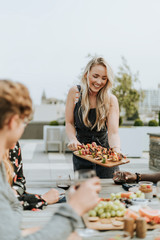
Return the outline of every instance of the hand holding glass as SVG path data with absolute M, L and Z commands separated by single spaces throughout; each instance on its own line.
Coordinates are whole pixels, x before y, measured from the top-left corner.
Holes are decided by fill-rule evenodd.
M 96 174 L 95 170 L 89 169 L 81 169 L 76 171 L 75 172 L 75 182 L 76 190 L 80 185 L 80 184 L 86 180 L 87 179 L 92 178 L 96 176 Z

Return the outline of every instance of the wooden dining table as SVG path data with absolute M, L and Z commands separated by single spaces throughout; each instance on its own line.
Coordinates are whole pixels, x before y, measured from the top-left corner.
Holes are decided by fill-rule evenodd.
M 44 226 L 46 223 L 51 217 L 56 210 L 60 207 L 62 203 L 55 203 L 57 204 L 49 205 L 42 211 L 35 212 L 31 211 L 23 211 L 23 219 L 21 228 L 24 229 L 31 227 L 38 226 Z M 113 179 L 101 179 L 101 184 L 102 188 L 100 194 L 99 194 L 101 198 L 109 198 L 110 194 L 112 193 L 125 192 L 121 185 L 118 185 L 113 182 Z M 99 231 L 95 233 L 99 235 L 94 236 L 92 235 L 87 237 L 83 236 L 82 237 L 82 239 L 87 240 L 103 240 L 107 239 L 107 236 L 115 235 L 117 233 L 122 232 L 122 230 L 112 230 L 108 231 Z M 159 202 L 157 198 L 154 198 L 149 202 L 149 206 L 153 208 L 154 209 L 160 209 L 160 200 Z M 77 229 L 78 233 L 81 235 L 84 235 L 86 231 L 86 227 L 83 221 L 84 220 L 82 220 Z M 145 240 L 149 240 L 153 239 L 153 230 L 148 230 L 146 236 Z M 56 182 L 52 182 L 47 184 L 48 189 L 52 187 L 56 187 Z M 40 183 L 42 184 L 38 186 L 41 190 L 42 191 L 44 187 L 46 191 L 46 186 L 44 183 Z M 33 187 L 32 185 L 33 191 L 37 192 L 38 187 L 37 189 L 36 184 Z M 131 239 L 140 239 L 135 236 Z M 95 232 L 91 230 L 91 234 Z

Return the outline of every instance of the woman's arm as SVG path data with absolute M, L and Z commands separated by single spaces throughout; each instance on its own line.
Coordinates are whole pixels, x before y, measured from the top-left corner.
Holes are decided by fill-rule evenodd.
M 150 181 L 156 183 L 159 181 L 160 181 L 160 172 L 156 172 L 158 173 L 144 174 L 140 174 L 141 176 L 141 181 Z
M 69 141 L 68 148 L 73 151 L 77 149 L 77 145 L 81 144 L 80 143 L 77 139 L 76 136 L 76 132 L 74 122 L 74 111 L 75 103 L 77 88 L 76 86 L 75 86 L 70 89 L 67 97 L 66 106 L 65 114 L 66 122 L 66 132 L 69 139 Z
M 20 240 L 24 239 L 29 240 L 39 240 L 44 239 L 51 240 L 53 239 L 58 240 L 67 239 L 71 232 L 73 232 L 78 225 L 80 219 L 79 216 L 81 216 L 97 205 L 98 201 L 99 201 L 99 197 L 97 193 L 101 190 L 100 181 L 97 177 L 90 179 L 85 182 L 81 184 L 78 190 L 73 190 L 73 192 L 70 197 L 68 201 L 68 204 L 64 204 L 56 211 L 51 219 L 41 230 L 36 232 L 21 239 Z
M 22 159 L 21 148 L 19 143 L 18 141 L 14 149 L 10 149 L 10 161 L 12 162 L 14 169 L 15 177 L 14 175 L 13 182 L 13 188 L 17 191 L 19 195 L 21 195 L 25 192 L 26 188 L 25 183 L 26 185 L 26 181 L 23 173 L 23 164 Z M 16 161 L 15 159 L 16 157 Z
M 73 232 L 78 225 L 79 217 L 73 209 L 68 205 L 62 205 L 60 209 L 58 209 L 51 219 L 43 228 L 38 231 L 37 232 L 38 228 L 36 229 L 29 229 L 24 232 L 21 232 L 19 228 L 20 228 L 20 223 L 21 219 L 20 212 L 17 212 L 18 210 L 17 206 L 14 205 L 19 204 L 14 201 L 11 203 L 15 206 L 12 206 L 7 202 L 9 202 L 6 198 L 6 194 L 0 190 L 0 239 L 3 240 L 41 240 L 45 239 L 50 240 L 54 240 L 52 239 L 58 240 L 67 239 L 71 232 Z
M 137 179 L 138 181 L 137 176 L 137 174 L 128 172 L 121 172 L 119 171 L 114 174 L 113 180 L 118 183 L 119 182 L 123 180 L 127 182 L 127 183 L 131 183 L 138 182 Z M 160 181 L 160 172 L 156 172 L 158 173 L 143 174 L 139 174 L 139 179 L 140 177 L 139 181 L 150 181 L 156 183 L 159 181 Z
M 116 152 L 120 152 L 120 139 L 118 131 L 119 125 L 119 107 L 117 98 L 113 95 L 111 95 L 109 114 L 107 124 L 108 130 L 108 134 L 109 146 L 115 150 Z
M 0 176 L 0 235 L 0 239 L 3 240 L 9 239 L 10 240 L 40 240 L 44 239 L 51 240 L 58 240 L 67 239 L 71 232 L 73 232 L 78 225 L 80 218 L 79 216 L 81 216 L 88 211 L 96 206 L 99 200 L 98 194 L 101 189 L 100 180 L 96 177 L 88 180 L 80 185 L 78 189 L 74 191 L 69 199 L 68 204 L 63 204 L 54 214 L 50 220 L 43 228 L 38 231 L 35 231 L 32 235 L 30 230 L 28 231 L 26 236 L 22 237 L 20 230 L 21 214 L 21 210 L 20 212 L 21 207 L 19 203 L 15 197 L 10 187 L 7 183 L 2 181 L 1 174 Z

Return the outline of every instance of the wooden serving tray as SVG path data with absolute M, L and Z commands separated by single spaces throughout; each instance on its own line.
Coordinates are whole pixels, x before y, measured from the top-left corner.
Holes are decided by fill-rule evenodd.
M 122 224 L 123 222 L 122 217 L 112 217 L 111 220 L 105 219 L 108 220 L 108 223 L 104 223 L 100 222 L 103 220 L 99 219 L 98 221 L 94 222 L 89 221 L 88 216 L 88 214 L 85 214 L 83 217 L 84 222 L 87 228 L 93 229 L 96 230 L 122 230 L 124 228 L 124 224 L 120 225 L 122 226 L 116 226 L 112 224 L 112 220 L 113 222 L 116 221 L 122 221 Z M 147 229 L 150 230 L 160 228 L 160 224 L 157 224 L 153 225 L 147 224 Z
M 83 217 L 84 222 L 87 228 L 93 229 L 96 230 L 116 230 L 120 229 L 119 230 L 123 229 L 124 225 L 123 223 L 121 226 L 114 226 L 112 223 L 112 220 L 115 220 L 113 219 L 118 220 L 118 218 L 110 218 L 112 219 L 110 222 L 107 218 L 106 220 L 108 220 L 108 223 L 102 223 L 100 219 L 98 221 L 94 222 L 90 222 L 88 219 L 88 214 L 85 214 Z
M 113 167 L 120 165 L 125 164 L 130 162 L 130 160 L 126 158 L 126 159 L 123 158 L 122 160 L 118 161 L 106 160 L 106 163 L 102 163 L 99 161 L 95 159 L 90 155 L 79 155 L 79 152 L 78 151 L 74 151 L 73 154 L 85 160 L 95 163 L 104 167 L 110 167 L 108 168 Z

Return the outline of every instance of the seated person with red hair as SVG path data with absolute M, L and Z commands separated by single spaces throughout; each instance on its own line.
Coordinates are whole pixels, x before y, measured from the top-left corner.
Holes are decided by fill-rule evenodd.
M 32 113 L 33 112 L 32 103 L 28 89 L 23 84 L 6 80 L 0 80 L 0 147 L 1 145 L 0 154 L 0 225 L 0 240 L 44 240 L 42 239 L 52 240 L 67 239 L 70 234 L 78 227 L 82 216 L 97 205 L 99 198 L 98 194 L 101 189 L 100 180 L 96 177 L 89 179 L 82 183 L 77 190 L 75 186 L 71 187 L 73 193 L 68 195 L 68 199 L 67 203 L 62 205 L 57 209 L 55 211 L 48 222 L 42 228 L 26 229 L 21 231 L 22 221 L 22 206 L 15 196 L 12 189 L 8 184 L 6 172 L 9 172 L 9 167 L 5 168 L 4 163 L 4 156 L 12 146 L 16 144 L 16 143 L 23 133 L 26 125 L 26 121 L 29 121 Z

